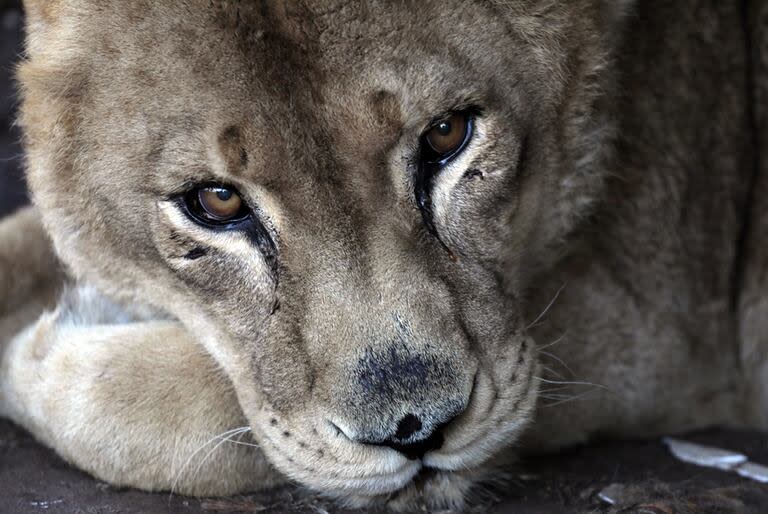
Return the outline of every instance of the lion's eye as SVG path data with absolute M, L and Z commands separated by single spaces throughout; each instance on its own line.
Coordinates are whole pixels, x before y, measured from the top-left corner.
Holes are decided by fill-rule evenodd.
M 185 202 L 188 212 L 194 220 L 206 224 L 231 224 L 245 219 L 250 215 L 250 211 L 235 188 L 227 186 L 210 185 L 192 189 L 185 197 Z
M 459 153 L 464 148 L 471 137 L 471 128 L 472 130 L 471 118 L 467 113 L 461 112 L 456 112 L 434 125 L 424 134 L 425 148 L 423 148 L 424 158 L 429 162 L 437 162 L 444 163 Z

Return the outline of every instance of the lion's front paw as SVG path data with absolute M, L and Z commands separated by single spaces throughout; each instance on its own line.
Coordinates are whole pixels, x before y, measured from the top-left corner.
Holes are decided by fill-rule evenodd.
M 46 313 L 34 324 L 28 327 L 14 337 L 0 355 L 0 417 L 7 417 L 19 422 L 23 421 L 18 417 L 27 409 L 25 405 L 38 390 L 39 377 L 46 376 L 41 368 L 42 363 L 49 353 L 54 339 L 51 335 L 55 319 L 52 314 Z

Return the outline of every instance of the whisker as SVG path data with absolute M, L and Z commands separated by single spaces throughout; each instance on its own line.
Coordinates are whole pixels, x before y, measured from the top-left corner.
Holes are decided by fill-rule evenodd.
M 544 394 L 562 391 L 570 390 L 572 389 L 568 386 L 564 386 L 560 387 L 557 387 L 549 389 L 544 389 L 539 391 L 539 394 Z
M 23 159 L 24 155 L 23 154 L 20 154 L 16 155 L 12 155 L 8 157 L 4 157 L 0 158 L 0 162 L 7 163 L 5 162 L 10 162 Z
M 207 461 L 215 452 L 219 447 L 228 442 L 230 437 L 233 437 L 251 429 L 247 427 L 245 427 L 240 430 L 222 438 L 203 458 L 197 466 L 192 477 L 192 482 L 196 479 L 200 471 L 203 466 Z
M 245 430 L 239 434 L 238 435 L 238 440 L 236 440 L 228 439 L 229 442 L 234 444 L 246 446 L 251 447 L 258 448 L 262 447 L 260 445 L 251 443 L 243 442 L 242 439 L 243 435 L 244 435 L 251 432 L 251 431 L 250 427 L 248 430 Z
M 588 382 L 574 381 L 558 381 L 545 379 L 541 377 L 533 377 L 542 382 L 551 384 L 560 385 L 575 385 L 590 386 L 608 391 L 611 390 L 605 386 L 598 384 Z
M 559 394 L 555 394 L 557 395 L 541 395 L 540 398 L 546 400 L 552 400 L 557 401 L 568 400 L 576 397 L 573 395 Z
M 542 365 L 542 369 L 543 369 L 553 375 L 558 378 L 564 378 L 561 374 L 550 367 Z
M 218 439 L 225 437 L 231 434 L 235 434 L 245 429 L 250 430 L 250 427 L 239 427 L 224 432 L 215 436 L 203 444 L 189 456 L 185 462 L 176 474 L 169 495 L 169 503 L 173 495 L 180 479 L 187 467 L 198 453 Z
M 539 352 L 557 344 L 563 341 L 566 335 L 564 332 L 562 335 L 552 342 L 545 345 L 541 346 L 538 347 Z
M 544 317 L 554 304 L 560 295 L 566 285 L 564 283 L 557 291 L 552 299 L 542 312 L 527 326 L 525 330 L 528 330 L 538 323 Z
M 555 355 L 549 352 L 545 352 L 540 350 L 538 354 L 551 358 L 563 366 L 571 375 L 576 375 L 573 371 L 562 359 Z
M 545 404 L 541 406 L 549 408 L 557 406 L 571 401 L 575 401 L 580 399 L 597 391 L 597 389 L 591 389 L 578 395 L 566 398 L 560 400 L 550 404 Z
M 261 446 L 256 444 L 238 441 L 229 440 L 227 441 L 233 444 L 251 447 L 257 448 L 261 448 Z
M 592 388 L 572 398 L 576 399 L 592 393 L 596 390 L 601 390 L 609 394 L 622 403 L 626 403 L 626 400 L 619 394 L 604 385 L 589 382 L 577 381 L 562 381 L 550 380 L 539 377 L 533 377 L 537 380 L 544 383 L 563 386 L 563 387 L 557 390 L 567 389 L 569 385 L 574 386 L 584 386 Z

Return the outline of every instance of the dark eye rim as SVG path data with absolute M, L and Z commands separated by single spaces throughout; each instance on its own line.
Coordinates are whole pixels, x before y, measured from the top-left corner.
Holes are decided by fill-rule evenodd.
M 179 209 L 194 223 L 206 229 L 217 232 L 237 231 L 249 238 L 262 255 L 270 269 L 276 285 L 279 279 L 279 269 L 278 248 L 276 234 L 268 228 L 262 220 L 258 210 L 253 208 L 239 192 L 238 188 L 230 185 L 215 182 L 191 183 L 184 190 L 166 198 L 170 201 L 175 202 Z M 233 190 L 242 200 L 242 208 L 237 218 L 216 221 L 199 215 L 194 212 L 195 205 L 199 205 L 198 194 L 201 189 L 222 187 Z
M 476 109 L 453 110 L 452 111 L 432 122 L 423 133 L 420 139 L 420 160 L 425 164 L 433 166 L 443 167 L 464 151 L 474 136 L 475 126 L 475 120 L 477 113 Z M 432 148 L 427 139 L 427 134 L 440 123 L 454 115 L 462 115 L 466 120 L 465 131 L 461 143 L 454 149 L 447 153 L 442 154 Z
M 454 255 L 440 236 L 434 222 L 431 195 L 435 177 L 440 173 L 443 168 L 464 151 L 474 137 L 476 119 L 483 113 L 479 107 L 469 107 L 462 109 L 455 109 L 434 120 L 422 134 L 421 138 L 416 171 L 414 179 L 414 193 L 417 206 L 421 213 L 423 222 L 428 232 L 432 234 L 447 251 L 449 255 Z M 430 130 L 442 121 L 456 114 L 462 114 L 467 120 L 464 136 L 461 143 L 453 150 L 446 154 L 440 154 L 434 151 L 426 140 L 426 136 Z
M 199 225 L 212 229 L 227 230 L 237 228 L 245 222 L 249 220 L 253 219 L 253 211 L 236 187 L 226 184 L 209 182 L 195 185 L 179 196 L 178 203 L 182 210 L 191 220 Z M 199 197 L 200 192 L 207 189 L 227 189 L 232 191 L 240 197 L 242 201 L 241 209 L 235 217 L 223 219 L 218 218 L 206 214 L 206 211 L 201 204 Z

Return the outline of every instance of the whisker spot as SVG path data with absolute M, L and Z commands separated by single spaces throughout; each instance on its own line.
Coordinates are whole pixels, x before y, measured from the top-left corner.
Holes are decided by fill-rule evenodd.
M 196 260 L 203 257 L 207 254 L 207 250 L 201 247 L 197 247 L 190 250 L 184 255 L 184 259 L 191 260 Z

